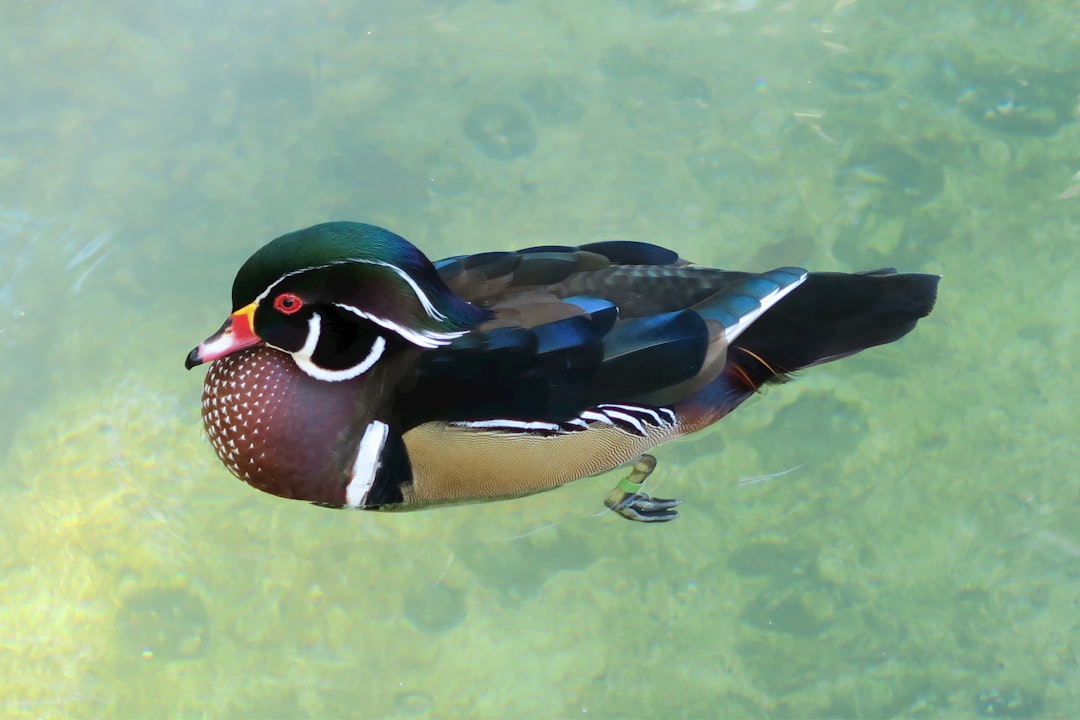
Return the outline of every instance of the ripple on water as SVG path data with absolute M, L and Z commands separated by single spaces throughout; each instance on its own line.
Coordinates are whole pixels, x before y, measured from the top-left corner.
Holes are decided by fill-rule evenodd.
M 69 316 L 68 310 L 110 264 L 116 244 L 112 232 L 88 233 L 64 222 L 37 218 L 22 210 L 0 206 L 0 350 L 4 351 L 5 371 L 0 376 L 0 406 L 4 406 L 4 413 L 0 418 L 0 455 L 4 452 L 13 433 L 28 410 L 39 405 L 47 397 L 50 385 L 40 363 L 60 337 L 49 318 L 64 318 Z

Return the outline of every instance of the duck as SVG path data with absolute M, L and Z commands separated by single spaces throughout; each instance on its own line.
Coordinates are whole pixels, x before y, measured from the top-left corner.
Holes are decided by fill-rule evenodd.
M 782 384 L 799 371 L 901 339 L 933 310 L 940 276 L 883 269 L 851 273 L 784 267 L 760 273 L 695 266 L 670 249 L 640 240 L 614 240 L 481 252 L 432 261 L 412 243 L 387 229 L 357 221 L 324 222 L 277 237 L 257 250 L 238 269 L 232 287 L 232 310 L 222 326 L 187 354 L 186 369 L 209 363 L 200 400 L 204 430 L 218 458 L 235 477 L 266 493 L 328 507 L 391 511 L 523 497 L 623 467 L 628 471 L 603 497 L 606 508 L 631 521 L 654 523 L 676 520 L 681 499 L 652 497 L 642 489 L 656 467 L 655 446 L 705 430 L 770 385 Z

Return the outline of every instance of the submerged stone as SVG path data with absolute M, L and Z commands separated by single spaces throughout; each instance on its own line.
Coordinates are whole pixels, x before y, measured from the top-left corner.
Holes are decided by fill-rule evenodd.
M 687 169 L 692 177 L 709 196 L 718 209 L 741 216 L 752 213 L 756 205 L 755 200 L 771 181 L 771 177 L 766 169 L 762 168 L 746 153 L 730 147 L 719 146 L 692 153 L 687 159 Z
M 774 438 L 769 448 L 770 455 L 782 467 L 810 464 L 816 466 L 842 459 L 853 452 L 867 435 L 868 425 L 860 408 L 836 397 L 832 393 L 812 392 L 805 393 L 789 406 L 780 410 L 767 432 L 760 434 L 766 438 Z
M 1062 126 L 1076 120 L 1076 99 L 1080 89 L 1080 81 L 1075 69 L 1068 69 L 1069 62 L 1051 67 L 1033 67 L 977 57 L 958 51 L 953 57 L 938 60 L 928 78 L 927 89 L 943 103 L 958 108 L 976 124 L 1001 133 L 1011 135 L 1044 137 L 1056 134 Z
M 543 76 L 536 78 L 527 85 L 522 96 L 540 122 L 553 125 L 576 123 L 584 116 L 589 93 L 583 82 L 571 76 Z
M 1070 117 L 1075 91 L 1071 95 L 1065 90 L 1067 81 L 1047 76 L 1016 77 L 992 75 L 976 76 L 962 88 L 959 99 L 967 115 L 977 124 L 1007 134 L 1037 136 L 1047 136 L 1055 134 Z
M 454 152 L 440 152 L 430 157 L 427 171 L 429 188 L 432 192 L 445 197 L 457 197 L 471 188 L 474 180 L 474 169 Z
M 421 692 L 415 691 L 398 693 L 394 698 L 394 703 L 397 710 L 407 716 L 414 716 L 426 713 L 433 707 L 434 702 L 431 696 Z
M 598 62 L 599 68 L 604 75 L 617 79 L 624 79 L 640 77 L 654 72 L 665 64 L 663 54 L 655 50 L 646 50 L 624 46 L 615 46 L 609 48 L 602 53 Z
M 334 153 L 322 160 L 322 171 L 328 177 L 334 179 L 344 193 L 348 194 L 351 211 L 372 212 L 384 212 L 390 210 L 412 210 L 422 207 L 428 202 L 427 185 L 429 180 L 426 174 L 406 167 L 372 143 L 361 141 L 342 143 Z
M 196 595 L 182 588 L 152 588 L 137 592 L 126 600 L 117 615 L 117 628 L 122 648 L 129 656 L 170 661 L 194 658 L 204 653 L 209 637 L 209 616 L 203 601 Z
M 797 547 L 785 542 L 763 540 L 748 543 L 735 550 L 728 558 L 728 567 L 744 578 L 770 578 L 776 580 L 782 580 L 805 575 L 812 569 L 816 550 L 812 548 Z
M 709 86 L 705 81 L 695 75 L 673 72 L 663 78 L 664 91 L 667 99 L 677 102 L 696 102 L 702 104 L 708 103 L 710 97 Z
M 1020 720 L 1041 716 L 1043 704 L 1040 698 L 1016 689 L 1005 690 L 995 689 L 982 690 L 977 693 L 975 699 L 975 709 L 978 716 L 990 718 L 1006 718 L 1012 720 Z
M 459 625 L 464 619 L 467 613 L 465 591 L 459 588 L 454 588 L 440 582 L 416 588 L 406 594 L 403 604 L 404 616 L 417 630 L 427 634 L 437 634 L 445 632 Z
M 821 72 L 820 79 L 830 89 L 841 94 L 850 95 L 862 95 L 880 92 L 891 86 L 893 82 L 892 77 L 887 74 L 855 69 L 851 70 L 846 70 L 830 66 Z
M 463 125 L 463 131 L 467 139 L 484 155 L 496 160 L 506 161 L 529 155 L 536 148 L 537 140 L 534 124 L 527 112 L 513 104 L 496 102 L 478 105 L 466 115 Z
M 596 556 L 589 544 L 581 534 L 558 526 L 552 531 L 527 536 L 505 544 L 480 543 L 463 545 L 455 550 L 462 562 L 484 585 L 496 589 L 506 598 L 518 601 L 535 596 L 550 577 L 559 572 L 583 570 L 596 561 Z
M 759 630 L 801 637 L 812 637 L 821 633 L 829 624 L 830 619 L 827 607 L 817 607 L 821 604 L 813 592 L 789 592 L 774 600 L 769 597 L 770 593 L 764 593 L 756 600 L 748 604 L 743 613 L 742 618 L 747 624 Z
M 908 149 L 897 145 L 871 144 L 858 149 L 850 155 L 842 167 L 836 172 L 835 181 L 838 190 L 852 200 L 852 204 L 860 206 L 871 206 L 883 212 L 893 214 L 903 213 L 926 204 L 938 196 L 944 187 L 944 172 L 940 165 L 919 158 Z
M 842 227 L 832 246 L 833 255 L 839 260 L 853 268 L 893 267 L 915 269 L 934 257 L 942 243 L 949 237 L 955 218 L 951 211 L 935 208 L 923 208 L 904 217 L 891 217 L 884 221 L 872 214 L 865 214 L 852 218 L 850 224 Z

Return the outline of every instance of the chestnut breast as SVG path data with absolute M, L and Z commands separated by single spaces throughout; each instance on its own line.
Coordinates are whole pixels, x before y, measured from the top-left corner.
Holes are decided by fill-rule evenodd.
M 310 377 L 299 369 L 288 354 L 266 346 L 256 346 L 220 358 L 212 364 L 205 378 L 202 399 L 202 413 L 205 430 L 218 456 L 234 475 L 258 489 L 283 497 L 337 505 L 344 503 L 349 464 L 355 451 L 352 428 L 363 383 L 360 378 L 339 382 L 323 382 Z

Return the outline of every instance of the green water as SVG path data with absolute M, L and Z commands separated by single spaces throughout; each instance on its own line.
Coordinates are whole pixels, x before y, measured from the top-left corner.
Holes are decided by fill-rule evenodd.
M 668 0 L 381 2 L 8 2 L 0 10 L 0 651 L 0 715 L 21 717 L 1080 717 L 1080 416 L 1076 408 L 1080 273 L 1080 7 L 1070 1 Z M 756 270 L 790 263 L 844 271 L 886 266 L 944 274 L 938 308 L 910 337 L 775 387 L 714 428 L 658 451 L 657 491 L 686 500 L 679 522 L 651 528 L 599 513 L 611 476 L 520 501 L 401 515 L 335 512 L 262 495 L 228 476 L 200 434 L 201 370 L 185 373 L 181 361 L 226 315 L 234 270 L 260 244 L 288 230 L 335 218 L 388 225 L 433 256 L 620 237 L 659 242 L 702 264 Z

